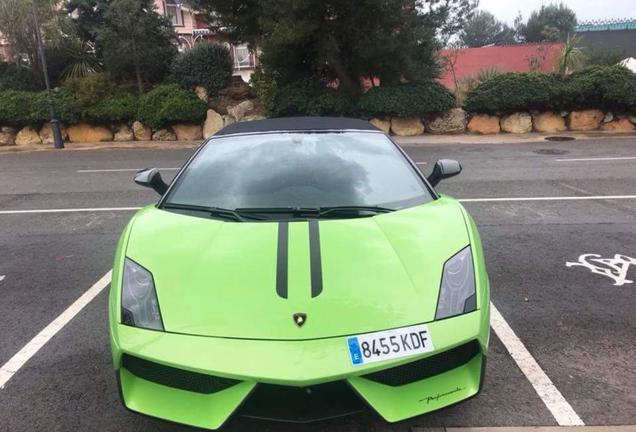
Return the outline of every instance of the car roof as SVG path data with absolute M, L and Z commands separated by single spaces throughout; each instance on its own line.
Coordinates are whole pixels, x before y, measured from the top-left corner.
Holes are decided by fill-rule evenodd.
M 368 131 L 377 132 L 381 130 L 364 120 L 339 117 L 286 117 L 261 120 L 239 122 L 231 124 L 218 131 L 214 136 L 223 136 L 239 134 L 249 134 L 298 131 Z

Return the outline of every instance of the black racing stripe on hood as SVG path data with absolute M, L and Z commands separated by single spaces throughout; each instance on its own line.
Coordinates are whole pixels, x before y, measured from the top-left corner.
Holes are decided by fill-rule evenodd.
M 308 220 L 309 230 L 310 262 L 311 276 L 311 298 L 318 296 L 322 291 L 322 282 L 321 259 L 320 247 L 319 226 L 318 220 L 314 219 Z
M 279 296 L 283 298 L 288 298 L 288 222 L 279 222 L 278 227 L 277 256 L 276 287 L 276 291 Z

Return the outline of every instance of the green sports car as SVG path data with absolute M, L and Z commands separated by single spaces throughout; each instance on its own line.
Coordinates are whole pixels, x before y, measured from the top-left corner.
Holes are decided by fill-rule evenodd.
M 458 174 L 462 167 L 454 160 L 438 160 L 428 178 L 388 136 L 365 121 L 339 118 L 286 118 L 232 124 L 205 141 L 167 186 L 156 168 L 139 171 L 134 180 L 159 192 L 161 200 L 138 211 L 125 228 L 116 250 L 109 301 L 110 335 L 113 360 L 123 405 L 135 412 L 203 428 L 217 429 L 232 415 L 297 422 L 307 422 L 354 413 L 370 407 L 391 423 L 435 410 L 476 395 L 483 382 L 489 334 L 489 286 L 480 239 L 474 222 L 459 202 L 432 189 L 441 179 Z

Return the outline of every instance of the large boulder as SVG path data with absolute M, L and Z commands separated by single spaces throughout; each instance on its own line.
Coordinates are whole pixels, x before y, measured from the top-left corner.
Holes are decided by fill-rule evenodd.
M 630 121 L 628 117 L 615 117 L 613 120 L 605 123 L 602 123 L 600 129 L 606 131 L 612 131 L 621 132 L 632 131 L 636 129 L 636 125 L 635 127 Z
M 249 84 L 244 81 L 238 76 L 237 79 L 233 79 L 231 85 L 219 91 L 219 95 L 226 97 L 233 100 L 243 100 L 249 98 L 252 94 L 251 88 Z
M 113 134 L 107 127 L 93 125 L 86 123 L 77 123 L 79 124 L 72 125 L 67 128 L 70 142 L 92 142 L 113 141 Z
M 434 117 L 426 123 L 426 129 L 427 131 L 433 134 L 456 134 L 465 132 L 466 128 L 467 118 L 466 112 L 460 108 L 454 108 L 440 115 Z
M 176 139 L 176 135 L 172 132 L 167 129 L 158 129 L 152 136 L 152 140 L 157 141 L 175 141 Z
M 152 138 L 152 132 L 151 128 L 136 120 L 132 125 L 133 135 L 134 133 L 134 138 L 138 141 L 150 141 Z
M 581 111 L 573 111 L 568 114 L 568 125 L 570 130 L 577 131 L 586 131 L 598 129 L 604 117 L 604 113 L 599 110 L 585 110 Z
M 255 107 L 254 103 L 250 100 L 245 100 L 237 105 L 228 107 L 227 110 L 229 115 L 233 117 L 237 121 L 241 121 L 245 116 L 250 115 L 254 113 Z
M 134 141 L 135 137 L 133 131 L 129 126 L 125 124 L 120 124 L 117 128 L 114 134 L 114 141 L 123 142 L 130 141 Z
M 530 114 L 525 112 L 518 112 L 503 117 L 501 118 L 500 125 L 502 131 L 510 133 L 527 133 L 532 131 L 532 119 Z
M 498 116 L 494 116 L 486 114 L 474 114 L 470 119 L 467 125 L 467 130 L 470 132 L 480 134 L 496 134 L 500 132 L 500 119 Z
M 555 133 L 562 132 L 567 130 L 564 117 L 560 113 L 552 112 L 541 112 L 533 115 L 532 119 L 532 123 L 534 131 L 544 133 Z
M 15 141 L 16 146 L 29 146 L 41 144 L 41 140 L 37 130 L 31 126 L 26 126 L 19 131 L 16 136 Z
M 42 143 L 45 144 L 50 145 L 54 143 L 54 139 L 52 129 L 50 122 L 45 122 L 40 130 L 39 135 Z M 68 141 L 68 135 L 66 127 L 60 125 L 60 129 L 61 135 L 63 141 Z
M 205 87 L 201 86 L 196 86 L 194 90 L 194 91 L 198 98 L 205 102 L 206 103 L 208 103 L 209 98 L 208 93 Z
M 424 126 L 419 118 L 401 118 L 395 117 L 391 119 L 391 129 L 392 133 L 398 136 L 412 136 L 421 135 L 424 131 Z
M 0 127 L 0 146 L 11 146 L 15 145 L 16 135 L 16 129 L 9 127 Z
M 224 121 L 222 116 L 213 109 L 208 109 L 206 119 L 203 125 L 203 137 L 208 138 L 213 135 L 217 132 L 224 127 Z
M 373 118 L 369 120 L 369 123 L 388 134 L 390 131 L 391 125 L 391 121 L 392 120 L 388 119 Z
M 196 124 L 175 124 L 171 126 L 173 130 L 176 135 L 177 140 L 184 141 L 188 141 L 201 140 L 203 137 L 202 129 L 200 125 Z

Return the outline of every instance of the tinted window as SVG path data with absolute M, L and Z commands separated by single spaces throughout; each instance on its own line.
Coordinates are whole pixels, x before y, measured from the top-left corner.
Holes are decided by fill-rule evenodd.
M 364 206 L 368 205 L 398 208 L 423 203 L 432 199 L 428 190 L 411 166 L 396 147 L 383 134 L 350 132 L 346 133 L 292 133 L 249 135 L 213 139 L 201 150 L 180 177 L 165 203 L 219 207 L 231 209 L 240 208 L 285 207 Z

